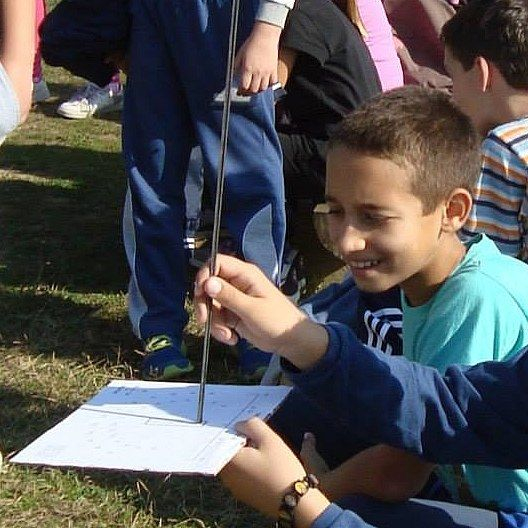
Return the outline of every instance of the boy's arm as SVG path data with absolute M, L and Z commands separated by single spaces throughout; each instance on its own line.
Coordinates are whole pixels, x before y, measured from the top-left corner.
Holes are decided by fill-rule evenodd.
M 508 468 L 528 467 L 528 346 L 511 360 L 502 362 L 487 362 L 471 367 L 449 366 L 444 377 L 434 368 L 411 362 L 402 357 L 390 356 L 363 346 L 347 326 L 337 323 L 330 323 L 325 326 L 329 336 L 329 345 L 326 355 L 308 371 L 288 368 L 288 376 L 295 386 L 332 414 L 334 419 L 353 425 L 367 439 L 407 450 L 429 461 L 442 464 L 453 463 L 468 463 L 490 465 Z
M 227 464 L 219 475 L 224 485 L 240 500 L 264 514 L 277 519 L 282 498 L 289 490 L 293 482 L 304 477 L 305 471 L 301 463 L 275 432 L 257 417 L 238 424 L 236 429 L 248 439 L 248 445 L 242 448 L 232 461 Z M 310 489 L 299 501 L 293 512 L 295 528 L 373 528 L 350 511 L 345 512 L 331 503 L 318 489 Z
M 289 375 L 295 385 L 326 408 L 338 419 L 352 424 L 372 441 L 405 449 L 436 463 L 470 463 L 512 468 L 528 467 L 528 348 L 511 361 L 482 363 L 468 369 L 454 366 L 448 368 L 443 378 L 436 369 L 377 352 L 363 346 L 347 326 L 333 322 L 323 327 L 312 322 L 275 288 L 257 267 L 223 255 L 219 255 L 216 270 L 219 277 L 210 278 L 208 268 L 204 267 L 197 275 L 195 293 L 196 316 L 199 322 L 205 323 L 207 298 L 214 298 L 213 335 L 224 344 L 235 344 L 240 334 L 262 349 L 276 352 L 290 360 L 299 370 L 292 370 Z
M 407 500 L 413 497 L 423 488 L 435 466 L 399 449 L 380 444 L 364 450 L 334 469 L 320 476 L 321 488 L 329 500 L 334 501 L 353 494 L 363 494 L 385 502 L 398 502 Z
M 294 0 L 262 0 L 256 18 L 253 30 L 238 52 L 235 62 L 235 66 L 239 77 L 239 89 L 242 93 L 255 94 L 268 88 L 278 80 L 277 71 L 279 39 L 289 11 L 294 6 Z
M 1 23 L 0 34 L 0 61 L 8 76 L 18 100 L 20 121 L 26 120 L 31 105 L 32 83 L 32 71 L 35 43 L 35 0 L 0 0 L 0 19 Z
M 393 39 L 398 57 L 402 65 L 404 72 L 411 77 L 421 86 L 442 89 L 448 91 L 452 89 L 452 81 L 450 77 L 439 72 L 430 67 L 417 64 L 412 57 L 408 49 L 403 43 L 393 31 Z

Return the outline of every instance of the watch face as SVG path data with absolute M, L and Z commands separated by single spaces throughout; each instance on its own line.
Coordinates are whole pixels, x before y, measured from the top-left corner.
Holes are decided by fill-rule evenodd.
M 307 493 L 307 492 L 309 488 L 308 484 L 303 480 L 301 481 L 296 481 L 294 484 L 294 488 L 295 492 L 299 494 L 301 496 Z

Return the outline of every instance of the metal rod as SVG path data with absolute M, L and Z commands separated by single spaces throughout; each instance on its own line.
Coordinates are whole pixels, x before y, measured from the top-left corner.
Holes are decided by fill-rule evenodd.
M 214 219 L 210 260 L 210 274 L 215 275 L 221 224 L 226 160 L 227 153 L 229 126 L 229 119 L 231 107 L 232 91 L 235 58 L 239 8 L 240 0 L 233 0 L 232 5 L 230 30 L 224 95 L 225 94 L 223 109 L 219 161 L 217 173 Z M 203 418 L 205 399 L 205 392 L 210 351 L 212 319 L 212 302 L 209 298 L 207 305 L 208 311 L 203 343 L 202 366 L 198 400 L 197 423 L 203 423 Z

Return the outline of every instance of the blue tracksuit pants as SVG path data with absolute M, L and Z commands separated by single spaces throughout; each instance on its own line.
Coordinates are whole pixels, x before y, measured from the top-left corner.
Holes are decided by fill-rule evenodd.
M 129 288 L 129 315 L 136 335 L 143 338 L 158 334 L 169 334 L 179 339 L 187 320 L 184 304 L 187 279 L 187 259 L 183 245 L 185 217 L 184 182 L 192 146 L 199 144 L 203 152 L 205 175 L 214 190 L 219 153 L 222 107 L 211 103 L 215 94 L 224 87 L 231 8 L 231 0 L 131 0 L 132 19 L 129 74 L 127 83 L 123 121 L 123 150 L 129 186 L 124 211 L 124 240 L 131 273 Z M 278 278 L 285 232 L 284 196 L 280 145 L 274 127 L 273 93 L 269 90 L 252 98 L 249 104 L 233 106 L 231 112 L 224 206 L 225 226 L 237 242 L 239 251 L 246 259 L 256 263 L 274 280 Z M 240 8 L 238 39 L 239 46 L 250 34 L 258 4 L 258 0 L 243 0 Z

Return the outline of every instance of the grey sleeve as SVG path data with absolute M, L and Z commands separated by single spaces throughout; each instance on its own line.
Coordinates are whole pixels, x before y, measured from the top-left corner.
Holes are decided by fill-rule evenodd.
M 0 138 L 2 138 L 14 129 L 20 122 L 20 108 L 18 99 L 14 90 L 10 79 L 1 63 L 0 64 Z
M 261 0 L 258 12 L 257 11 L 256 20 L 266 22 L 283 28 L 289 11 L 294 6 L 295 0 Z

